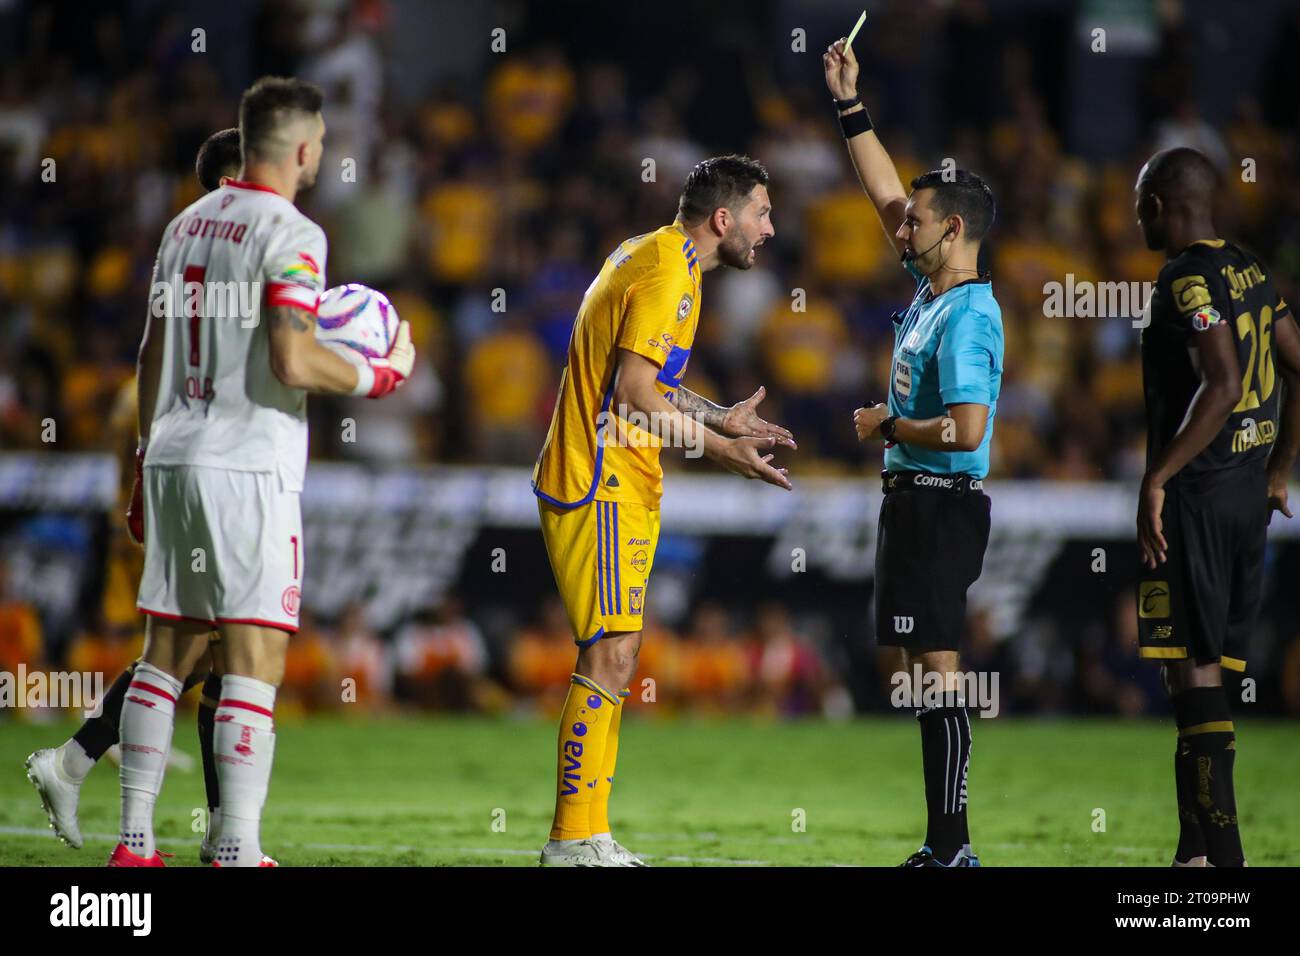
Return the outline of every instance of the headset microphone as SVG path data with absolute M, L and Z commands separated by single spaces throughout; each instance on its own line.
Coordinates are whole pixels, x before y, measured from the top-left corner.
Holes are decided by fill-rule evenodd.
M 921 256 L 927 255 L 941 243 L 946 238 L 952 234 L 954 227 L 950 224 L 941 237 L 927 249 L 920 253 L 911 252 L 910 250 L 905 250 L 900 256 L 900 262 L 904 263 L 914 261 Z

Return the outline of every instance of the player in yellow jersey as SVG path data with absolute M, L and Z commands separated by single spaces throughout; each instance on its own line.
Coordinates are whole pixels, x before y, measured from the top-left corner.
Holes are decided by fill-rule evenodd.
M 720 407 L 681 386 L 699 318 L 702 274 L 722 265 L 747 270 L 755 261 L 755 248 L 774 235 L 766 169 L 750 158 L 731 155 L 705 160 L 688 175 L 674 223 L 624 242 L 610 255 L 584 297 L 572 333 L 554 415 L 533 475 L 546 548 L 579 652 L 559 727 L 556 816 L 540 864 L 568 866 L 644 866 L 643 862 L 613 840 L 607 818 L 623 699 L 635 671 L 650 573 L 658 539 L 662 473 L 658 456 L 663 446 L 685 447 L 687 457 L 707 456 L 733 473 L 790 489 L 786 470 L 770 465 L 775 445 L 796 446 L 789 431 L 760 419 L 755 410 L 765 390 L 731 407 Z

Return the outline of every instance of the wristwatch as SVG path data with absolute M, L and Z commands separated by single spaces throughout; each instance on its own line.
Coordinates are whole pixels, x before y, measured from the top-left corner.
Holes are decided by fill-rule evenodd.
M 893 442 L 895 429 L 898 416 L 890 416 L 881 421 L 879 428 L 882 437 L 887 441 Z

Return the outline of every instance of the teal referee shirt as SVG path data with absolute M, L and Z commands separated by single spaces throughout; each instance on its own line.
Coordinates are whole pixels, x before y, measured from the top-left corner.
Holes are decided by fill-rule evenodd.
M 918 281 L 917 293 L 907 311 L 895 320 L 895 340 L 888 405 L 891 415 L 911 419 L 926 419 L 946 415 L 948 406 L 963 403 L 985 404 L 990 409 L 982 442 L 975 451 L 937 451 L 898 443 L 884 450 L 884 467 L 890 471 L 920 471 L 938 474 L 968 474 L 977 480 L 988 476 L 990 447 L 1002 374 L 1004 345 L 1001 312 L 987 278 L 972 279 L 955 286 L 940 295 L 933 296 L 928 279 L 918 274 L 910 263 L 906 267 Z

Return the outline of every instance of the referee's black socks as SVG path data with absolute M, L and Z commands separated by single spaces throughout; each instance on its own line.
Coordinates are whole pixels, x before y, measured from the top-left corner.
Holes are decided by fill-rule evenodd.
M 965 704 L 956 691 L 944 693 L 943 706 L 923 709 L 917 713 L 922 739 L 922 751 L 927 809 L 927 834 L 925 843 L 940 862 L 950 864 L 961 850 L 970 843 L 967 818 L 967 775 L 971 746 L 971 727 Z
M 1220 867 L 1243 866 L 1244 858 L 1238 827 L 1233 780 L 1235 753 L 1235 734 L 1226 694 L 1223 687 L 1194 687 L 1177 694 L 1172 699 L 1179 735 L 1179 741 L 1175 764 L 1180 823 L 1180 838 L 1176 858 L 1184 862 L 1193 856 L 1206 855 L 1209 865 Z M 1189 832 L 1193 814 L 1199 831 L 1199 839 Z

